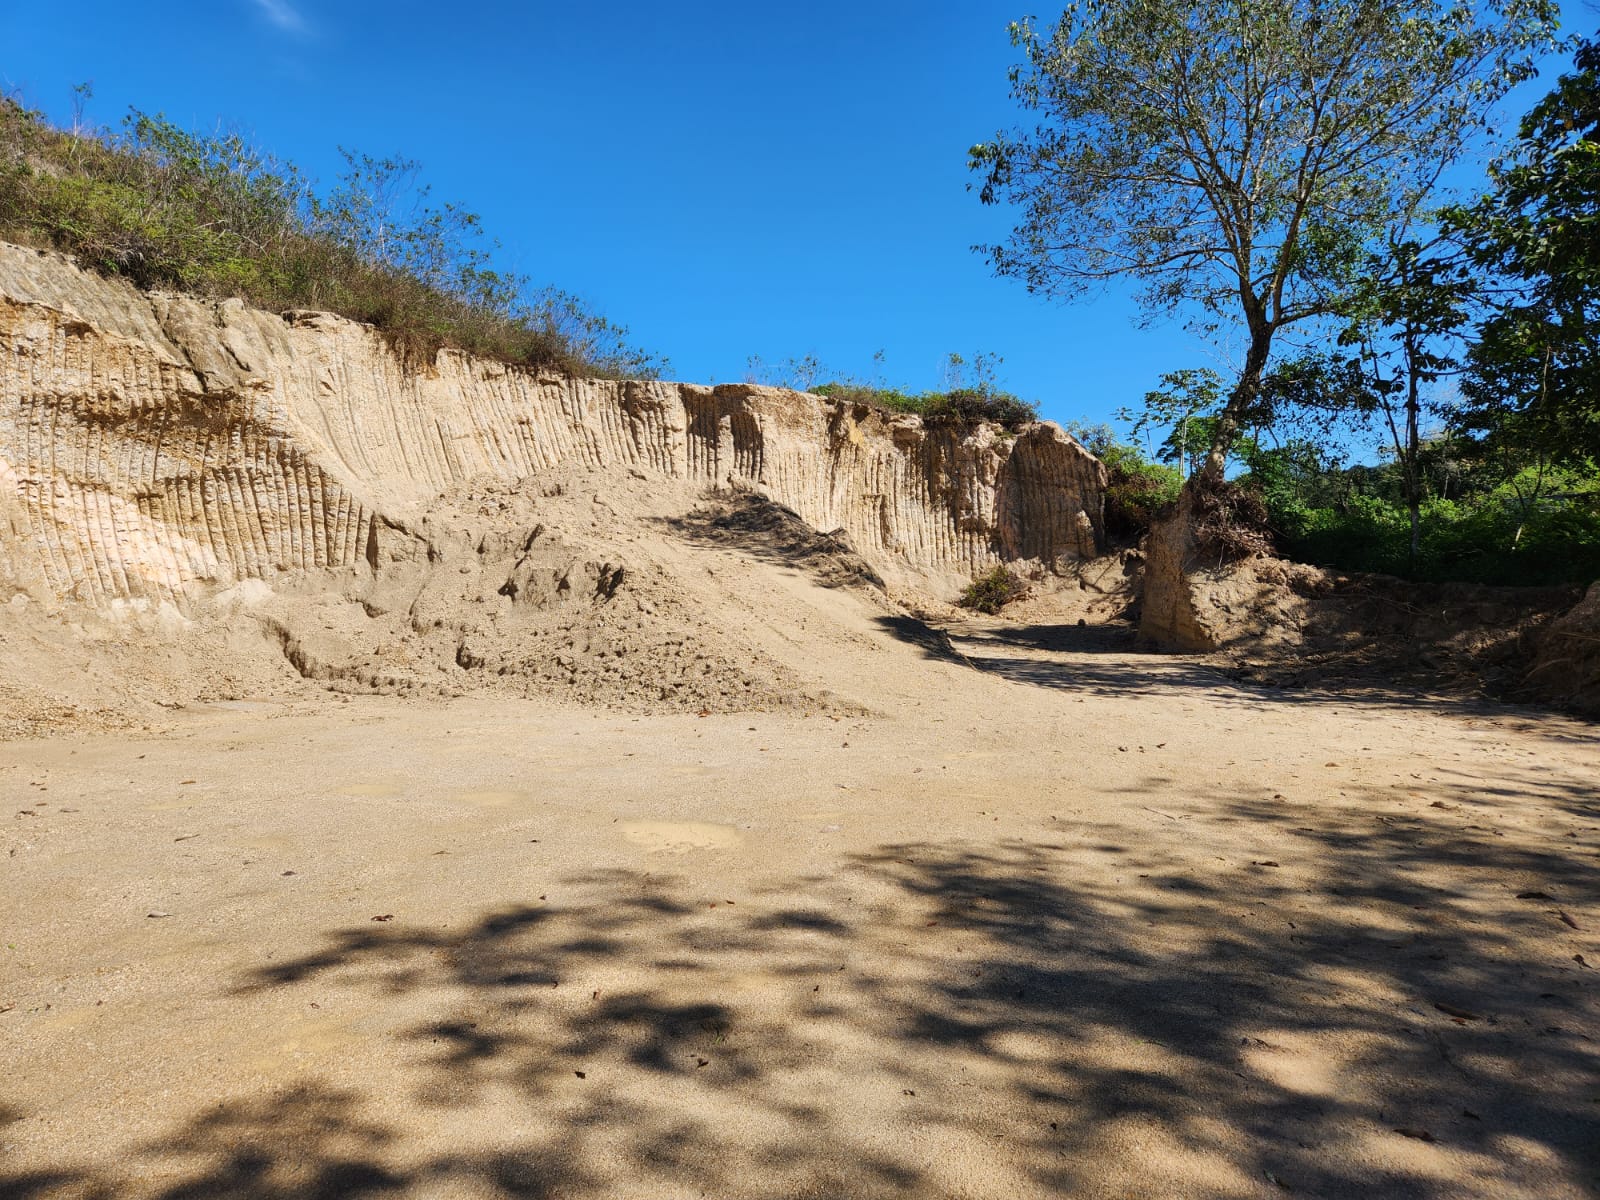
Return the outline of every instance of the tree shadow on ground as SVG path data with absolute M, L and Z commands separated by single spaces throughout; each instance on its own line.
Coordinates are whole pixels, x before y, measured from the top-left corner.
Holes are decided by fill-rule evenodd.
M 650 1195 L 907 1197 L 932 1195 L 1231 1196 L 1584 1196 L 1600 1178 L 1600 1058 L 1592 929 L 1600 908 L 1594 837 L 1600 806 L 1587 782 L 1529 770 L 1507 771 L 1495 796 L 1465 779 L 1431 805 L 1374 790 L 1364 806 L 1316 806 L 1235 794 L 1194 794 L 1190 810 L 1142 825 L 1051 819 L 1034 832 L 992 844 L 943 839 L 878 846 L 816 876 L 780 878 L 732 898 L 701 880 L 623 869 L 571 876 L 546 903 L 513 901 L 458 930 L 373 926 L 333 930 L 320 945 L 231 982 L 233 995 L 315 998 L 325 1007 L 408 1014 L 338 1085 L 317 1078 L 273 1097 L 226 1100 L 150 1145 L 121 1178 L 77 1171 L 0 1177 L 0 1197 L 283 1198 L 455 1193 L 507 1197 Z
M 1220 655 L 1182 655 L 1140 648 L 1134 627 L 1118 622 L 1098 624 L 983 624 L 968 622 L 932 624 L 911 617 L 875 617 L 875 623 L 886 634 L 921 649 L 929 658 L 955 661 L 1015 683 L 1060 691 L 1122 698 L 1188 692 L 1285 704 L 1358 704 L 1388 708 L 1446 710 L 1467 713 L 1507 712 L 1511 705 L 1460 690 L 1444 692 L 1428 687 L 1425 679 L 1413 676 L 1384 678 L 1373 673 L 1332 674 L 1313 683 L 1265 676 L 1256 668 L 1237 664 Z
M 1136 625 L 1121 622 L 1061 624 L 1025 624 L 960 628 L 959 635 L 962 640 L 977 646 L 1059 653 L 1090 654 L 1138 654 Z
M 959 663 L 1017 683 L 1069 692 L 1123 697 L 1171 693 L 1174 689 L 1196 691 L 1239 690 L 1221 667 L 1197 656 L 1180 656 L 1138 649 L 1132 628 L 1121 624 L 1084 625 L 936 624 L 908 616 L 878 616 L 873 623 L 887 635 L 919 649 L 928 658 Z M 1259 690 L 1276 698 L 1278 693 Z

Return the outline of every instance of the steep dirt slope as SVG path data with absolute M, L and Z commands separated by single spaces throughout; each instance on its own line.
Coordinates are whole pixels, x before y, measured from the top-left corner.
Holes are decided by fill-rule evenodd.
M 873 620 L 901 613 L 875 572 L 838 537 L 820 535 L 785 507 L 747 491 L 706 498 L 697 488 L 669 481 L 619 480 L 579 469 L 545 473 L 538 484 L 484 484 L 453 492 L 412 525 L 380 524 L 372 564 L 282 574 L 275 585 L 248 579 L 188 607 L 67 604 L 54 613 L 20 595 L 0 609 L 0 732 L 28 733 L 70 720 L 109 724 L 143 723 L 192 702 L 247 702 L 336 692 L 438 698 L 474 693 L 562 699 L 631 710 L 720 711 L 795 708 L 807 711 L 860 711 L 861 703 L 838 694 L 854 680 L 851 657 L 874 650 Z
M 1194 569 L 1182 585 L 1185 636 L 1165 644 L 1212 654 L 1243 678 L 1289 686 L 1368 684 L 1470 694 L 1501 699 L 1542 701 L 1591 715 L 1600 714 L 1600 656 L 1594 655 L 1595 592 L 1585 604 L 1579 587 L 1495 587 L 1460 583 L 1421 584 L 1381 575 L 1342 572 L 1259 556 L 1226 566 Z M 1153 596 L 1147 585 L 1143 599 L 1147 608 Z M 1140 632 L 1150 642 L 1148 623 Z

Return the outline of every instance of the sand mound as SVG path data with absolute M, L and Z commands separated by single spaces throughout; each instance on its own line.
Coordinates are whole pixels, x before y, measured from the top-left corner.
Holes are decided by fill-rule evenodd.
M 729 621 L 715 562 L 694 563 L 696 538 L 756 556 L 777 556 L 826 587 L 852 586 L 887 604 L 874 572 L 852 554 L 812 532 L 780 505 L 748 493 L 701 502 L 684 491 L 642 482 L 593 490 L 594 479 L 568 474 L 566 479 L 483 485 L 443 499 L 412 527 L 384 527 L 370 568 L 352 571 L 339 587 L 317 578 L 271 596 L 255 613 L 301 676 L 340 690 L 456 695 L 487 690 L 642 710 L 722 711 L 829 706 L 787 665 Z
M 1547 625 L 1537 640 L 1536 659 L 1525 680 L 1527 686 L 1589 716 L 1600 717 L 1600 582 L 1590 587 L 1584 598 L 1568 612 Z
M 1387 576 L 1344 573 L 1271 558 L 1254 558 L 1220 570 L 1193 572 L 1189 587 L 1196 615 L 1241 678 L 1286 686 L 1371 681 L 1508 698 L 1556 697 L 1529 671 L 1555 620 L 1573 605 L 1579 593 L 1571 587 L 1521 588 L 1459 584 L 1418 584 Z
M 431 697 L 500 694 L 644 711 L 724 712 L 750 710 L 861 711 L 861 705 L 832 694 L 816 660 L 772 628 L 770 597 L 788 589 L 816 597 L 815 637 L 828 636 L 828 622 L 899 610 L 875 572 L 837 535 L 818 534 L 782 505 L 752 493 L 705 494 L 692 487 L 567 469 L 513 482 L 490 481 L 444 494 L 411 522 L 384 521 L 374 528 L 363 560 L 354 565 L 245 581 L 188 608 L 133 600 L 99 609 L 78 605 L 55 613 L 23 596 L 4 610 L 0 695 L 12 703 L 4 732 L 34 733 L 63 721 L 122 726 L 189 703 L 302 696 L 315 691 Z M 833 631 L 847 645 L 850 631 Z

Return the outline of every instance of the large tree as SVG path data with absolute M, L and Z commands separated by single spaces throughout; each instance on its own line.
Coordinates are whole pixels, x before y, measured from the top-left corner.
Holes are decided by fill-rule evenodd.
M 1454 353 L 1482 284 L 1441 237 L 1424 240 L 1410 236 L 1410 229 L 1392 230 L 1386 244 L 1370 256 L 1339 302 L 1339 314 L 1346 322 L 1337 342 L 1354 353 L 1350 359 L 1332 358 L 1344 367 L 1346 384 L 1323 387 L 1321 404 L 1382 422 L 1390 437 L 1390 448 L 1399 470 L 1409 524 L 1408 567 L 1414 573 L 1420 557 L 1425 445 L 1422 423 L 1426 410 L 1443 416 L 1443 408 L 1426 400 L 1434 385 L 1458 370 Z
M 1571 69 L 1521 123 L 1517 145 L 1493 168 L 1493 191 L 1474 205 L 1456 210 L 1450 217 L 1478 263 L 1500 287 L 1497 306 L 1483 325 L 1469 357 L 1464 425 L 1494 442 L 1558 460 L 1600 462 L 1600 39 L 1578 45 Z
M 982 175 L 981 199 L 1015 206 L 1020 217 L 1008 241 L 986 248 L 997 270 L 1046 295 L 1070 295 L 1120 276 L 1137 280 L 1147 313 L 1187 315 L 1215 331 L 1243 332 L 1243 362 L 1217 419 L 1203 476 L 1220 480 L 1229 448 L 1255 406 L 1277 334 L 1335 312 L 1327 260 L 1357 256 L 1413 215 L 1446 166 L 1464 155 L 1504 91 L 1530 70 L 1530 52 L 1549 36 L 1554 17 L 1550 0 L 1444 3 L 1415 0 L 1084 0 L 1045 30 L 1023 21 L 1010 27 L 1024 60 L 1012 73 L 1013 96 L 1036 122 L 973 147 L 970 165 Z

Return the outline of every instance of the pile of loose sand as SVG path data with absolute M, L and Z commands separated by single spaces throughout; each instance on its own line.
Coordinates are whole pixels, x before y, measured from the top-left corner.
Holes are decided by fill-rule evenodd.
M 23 733 L 66 722 L 113 726 L 142 723 L 163 710 L 195 703 L 301 696 L 313 688 L 349 693 L 448 698 L 477 693 L 545 697 L 640 712 L 777 710 L 855 711 L 859 706 L 830 693 L 828 662 L 798 648 L 769 602 L 794 581 L 816 582 L 863 611 L 898 613 L 881 580 L 840 535 L 820 535 L 785 507 L 748 492 L 710 494 L 685 486 L 564 469 L 512 484 L 489 481 L 442 495 L 413 521 L 383 524 L 363 565 L 241 582 L 182 612 L 172 606 L 124 603 L 101 609 L 69 605 L 52 612 L 25 597 L 8 606 L 1 629 L 0 695 L 9 702 L 0 732 Z

